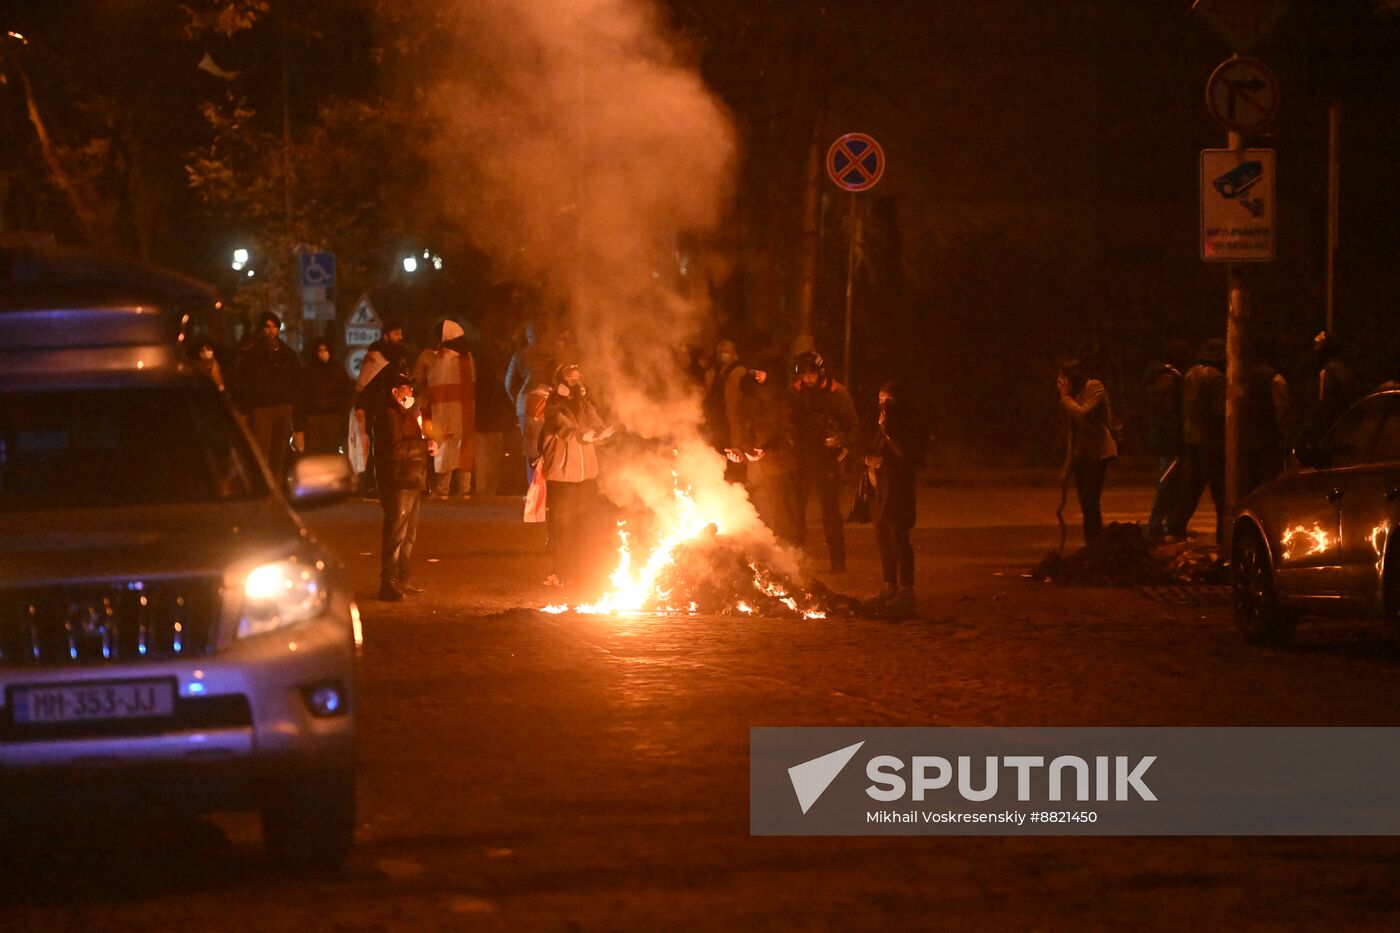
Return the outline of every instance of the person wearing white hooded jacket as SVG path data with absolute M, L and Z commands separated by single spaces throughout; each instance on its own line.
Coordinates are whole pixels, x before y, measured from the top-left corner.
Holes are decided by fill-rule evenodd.
M 455 486 L 458 496 L 469 498 L 474 460 L 475 416 L 475 364 L 471 352 L 467 349 L 463 327 L 451 319 L 440 322 L 437 329 L 437 346 L 427 370 L 423 412 L 425 437 L 437 443 L 437 452 L 433 459 L 433 495 L 446 498 Z

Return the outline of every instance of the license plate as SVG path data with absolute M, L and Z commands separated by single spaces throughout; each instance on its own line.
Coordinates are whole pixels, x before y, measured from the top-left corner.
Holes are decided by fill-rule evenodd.
M 14 687 L 9 690 L 9 704 L 14 722 L 18 724 L 45 724 L 173 716 L 175 709 L 175 684 L 170 679 L 153 679 L 103 682 L 91 682 L 37 687 Z

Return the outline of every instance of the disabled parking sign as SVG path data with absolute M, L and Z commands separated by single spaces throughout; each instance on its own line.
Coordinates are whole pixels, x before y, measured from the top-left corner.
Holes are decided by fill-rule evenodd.
M 1275 259 L 1275 155 L 1272 149 L 1213 149 L 1202 151 L 1200 156 L 1201 238 L 1201 259 L 1210 262 L 1266 262 Z

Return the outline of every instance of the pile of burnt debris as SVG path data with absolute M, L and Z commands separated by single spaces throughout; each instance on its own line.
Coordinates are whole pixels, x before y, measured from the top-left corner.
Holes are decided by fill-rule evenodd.
M 1051 552 L 1029 572 L 1031 578 L 1068 585 L 1120 587 L 1145 586 L 1216 585 L 1227 583 L 1226 571 L 1219 563 L 1213 541 L 1208 544 L 1193 539 L 1169 540 L 1148 534 L 1145 525 L 1138 523 L 1114 523 L 1107 526 L 1099 538 L 1069 557 Z

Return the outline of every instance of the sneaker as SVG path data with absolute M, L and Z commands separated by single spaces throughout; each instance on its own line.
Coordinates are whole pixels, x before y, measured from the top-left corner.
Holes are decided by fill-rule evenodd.
M 404 593 L 392 586 L 382 586 L 377 597 L 380 601 L 391 602 L 402 600 L 404 597 Z
M 888 584 L 870 601 L 876 605 L 885 605 L 895 598 L 898 592 L 898 587 L 894 585 Z
M 418 595 L 423 593 L 424 589 L 407 581 L 401 581 L 397 584 L 397 588 L 402 594 L 411 595 Z

